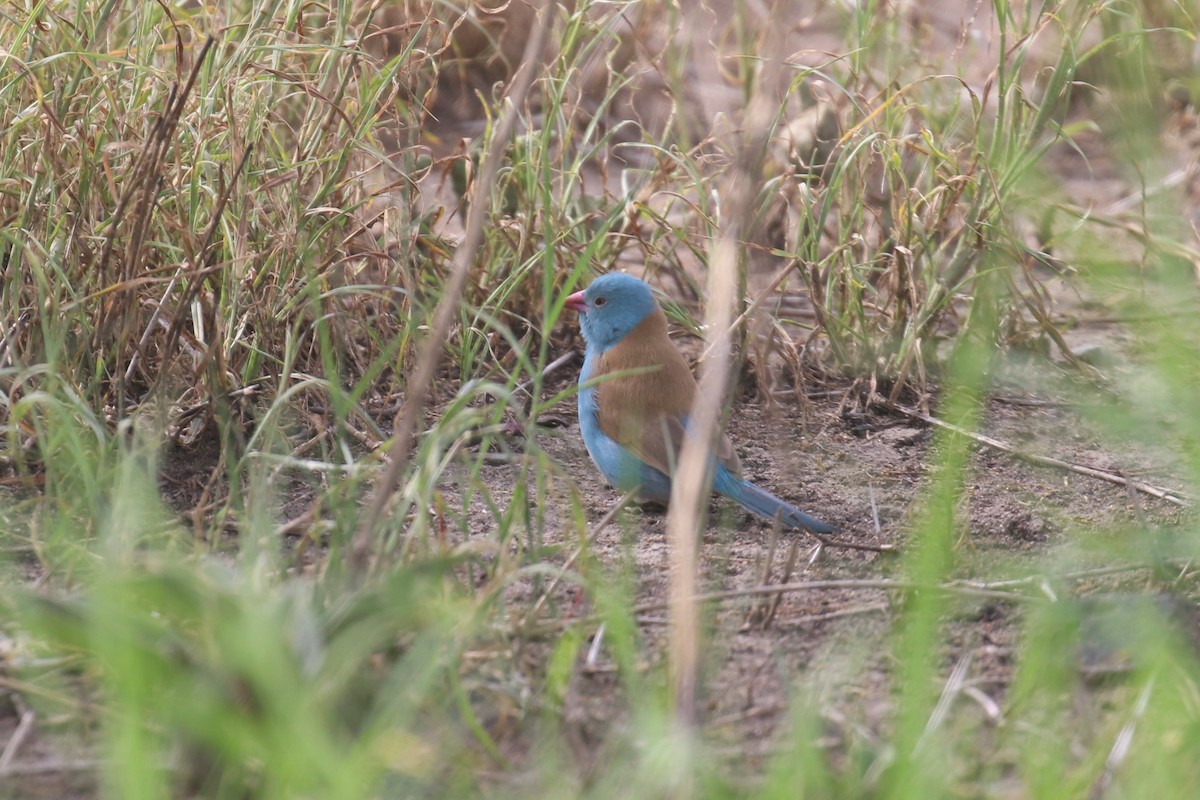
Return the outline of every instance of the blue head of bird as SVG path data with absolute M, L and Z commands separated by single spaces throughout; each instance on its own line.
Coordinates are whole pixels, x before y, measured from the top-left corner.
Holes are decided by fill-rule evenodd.
M 623 273 L 610 273 L 596 279 L 586 290 L 572 294 L 566 299 L 566 307 L 581 313 L 581 327 L 584 338 L 590 347 L 596 347 L 601 353 L 615 345 L 657 308 L 657 302 L 649 285 L 637 278 Z

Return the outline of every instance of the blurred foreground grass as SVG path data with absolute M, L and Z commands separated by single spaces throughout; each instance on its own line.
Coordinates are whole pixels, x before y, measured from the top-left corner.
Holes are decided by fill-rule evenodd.
M 0 394 L 6 487 L 0 506 L 0 703 L 14 722 L 0 748 L 0 795 L 287 797 L 435 796 L 1193 797 L 1200 789 L 1200 691 L 1189 606 L 1197 597 L 1195 520 L 1164 529 L 1151 519 L 1081 535 L 1021 566 L 1031 580 L 1004 585 L 1021 626 L 1011 685 L 971 695 L 947 662 L 946 622 L 962 600 L 951 580 L 1014 578 L 1010 564 L 960 570 L 969 439 L 940 431 L 922 500 L 905 526 L 900 563 L 875 562 L 897 588 L 883 729 L 831 728 L 821 684 L 794 675 L 791 722 L 755 775 L 708 736 L 676 730 L 663 669 L 630 601 L 629 574 L 588 552 L 583 504 L 537 441 L 538 422 L 572 390 L 545 367 L 574 343 L 557 322 L 557 299 L 598 271 L 641 264 L 677 294 L 686 324 L 720 214 L 719 184 L 735 137 L 695 132 L 686 108 L 656 127 L 618 113 L 637 75 L 617 13 L 673 27 L 696 8 L 654 3 L 582 3 L 560 12 L 555 47 L 494 187 L 473 188 L 469 176 L 493 129 L 486 116 L 461 148 L 429 109 L 452 109 L 446 93 L 491 87 L 460 78 L 507 42 L 469 46 L 477 19 L 442 3 L 377 13 L 369 3 L 227 2 L 198 6 L 78 2 L 9 4 L 0 11 Z M 792 67 L 784 86 L 761 86 L 754 58 L 734 60 L 725 77 L 743 93 L 778 92 L 778 133 L 764 157 L 747 257 L 748 304 L 761 299 L 770 346 L 746 332 L 742 348 L 761 387 L 835 386 L 862 410 L 900 399 L 936 400 L 939 415 L 973 430 L 986 397 L 1020 360 L 1033 360 L 1112 437 L 1168 453 L 1193 497 L 1200 482 L 1200 328 L 1195 230 L 1181 214 L 1187 187 L 1169 169 L 1167 98 L 1192 97 L 1194 3 L 995 5 L 994 61 L 974 77 L 933 76 L 910 50 L 920 39 L 896 10 L 871 4 L 833 12 L 847 55 Z M 347 564 L 347 549 L 457 242 L 455 223 L 467 199 L 492 209 L 421 433 L 365 574 Z M 1131 359 L 1099 370 L 1074 356 L 1064 338 L 1071 323 L 1047 287 L 1063 277 L 1132 334 Z M 602 623 L 624 721 L 593 742 L 562 717 L 590 641 Z M 1092 625 L 1114 629 L 1134 668 L 1110 691 L 1089 692 L 1075 662 Z M 1126 180 L 1135 202 L 1107 204 L 1070 194 L 1046 161 L 1054 153 Z M 1149 598 L 1069 599 L 1079 585 L 1055 576 L 1105 565 L 1132 565 Z M 751 4 L 729 2 L 716 17 L 722 38 L 757 53 L 761 34 Z M 665 88 L 686 99 L 688 42 L 669 38 L 658 59 Z M 43 734 L 42 773 L 26 771 L 22 714 Z M 950 699 L 1002 700 L 987 721 L 947 711 Z M 768 283 L 813 298 L 813 310 L 766 304 Z M 512 491 L 497 497 L 482 474 L 504 464 Z M 550 530 L 582 547 L 572 561 L 545 541 Z

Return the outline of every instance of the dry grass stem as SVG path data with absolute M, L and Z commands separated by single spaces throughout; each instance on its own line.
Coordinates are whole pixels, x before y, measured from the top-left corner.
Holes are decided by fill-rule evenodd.
M 1192 501 L 1180 492 L 1155 486 L 1114 473 L 1052 457 L 1029 453 L 1005 442 L 986 435 L 968 431 L 938 418 L 902 404 L 893 404 L 877 397 L 874 402 L 878 407 L 892 409 L 933 426 L 952 431 L 980 443 L 1030 463 L 1064 470 L 1091 477 L 1131 489 L 1181 507 L 1190 507 Z
M 408 392 L 395 424 L 387 464 L 373 491 L 351 545 L 350 562 L 359 570 L 366 571 L 378 556 L 382 540 L 379 535 L 379 525 L 394 490 L 407 467 L 412 440 L 431 389 L 436 368 L 445 346 L 471 268 L 483 237 L 483 227 L 491 207 L 490 194 L 519 117 L 525 112 L 525 100 L 534 81 L 554 20 L 557 2 L 553 0 L 543 8 L 529 37 L 520 67 L 514 76 L 506 96 L 504 107 L 473 185 L 474 201 L 469 204 L 463 239 L 455 252 L 451 275 L 440 298 L 431 328 L 421 348 L 417 363 L 407 382 Z

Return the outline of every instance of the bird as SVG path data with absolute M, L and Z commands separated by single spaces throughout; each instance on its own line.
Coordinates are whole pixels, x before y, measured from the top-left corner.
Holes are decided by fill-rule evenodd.
M 586 289 L 567 296 L 564 306 L 579 313 L 581 331 L 586 344 L 577 397 L 579 422 L 586 449 L 608 482 L 622 492 L 637 490 L 641 500 L 667 504 L 671 491 L 671 477 L 688 425 L 688 418 L 698 387 L 687 361 L 669 337 L 667 319 L 647 282 L 625 273 L 608 273 L 594 280 Z M 728 436 L 721 436 L 714 455 L 712 490 L 769 521 L 779 517 L 784 525 L 820 535 L 834 534 L 833 527 L 803 512 L 741 476 L 740 461 Z

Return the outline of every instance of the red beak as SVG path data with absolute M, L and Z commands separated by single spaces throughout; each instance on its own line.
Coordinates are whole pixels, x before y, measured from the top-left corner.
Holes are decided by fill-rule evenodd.
M 565 303 L 565 307 L 580 313 L 586 312 L 587 308 L 587 304 L 585 300 L 583 290 L 567 296 Z

